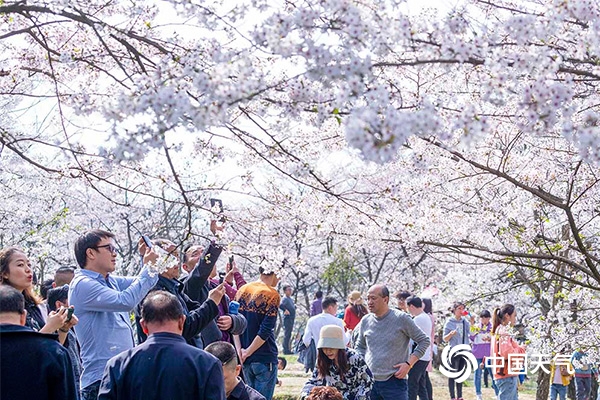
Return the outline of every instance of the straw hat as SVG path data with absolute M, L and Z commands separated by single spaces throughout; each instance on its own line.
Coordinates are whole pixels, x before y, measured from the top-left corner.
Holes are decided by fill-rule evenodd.
M 345 345 L 343 328 L 336 325 L 326 325 L 321 328 L 319 340 L 317 346 L 318 349 L 323 348 L 346 349 Z
M 361 297 L 361 292 L 357 291 L 352 291 L 348 297 L 349 304 L 350 303 L 354 305 L 358 305 L 362 304 L 363 301 Z

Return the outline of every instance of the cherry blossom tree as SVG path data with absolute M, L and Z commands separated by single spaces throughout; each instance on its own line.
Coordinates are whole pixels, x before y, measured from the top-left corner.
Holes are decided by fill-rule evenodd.
M 223 239 L 252 272 L 260 264 L 279 269 L 298 285 L 306 300 L 309 288 L 319 284 L 334 250 L 347 251 L 365 285 L 379 281 L 416 291 L 432 283 L 473 302 L 518 302 L 532 329 L 532 348 L 543 350 L 566 344 L 597 354 L 600 277 L 598 246 L 598 71 L 600 8 L 593 1 L 506 1 L 466 0 L 447 10 L 417 8 L 412 2 L 335 0 L 270 2 L 257 0 L 235 2 L 167 1 L 5 1 L 0 2 L 0 105 L 0 138 L 2 164 L 27 165 L 1 181 L 10 195 L 24 173 L 32 177 L 22 189 L 42 179 L 60 181 L 58 192 L 70 197 L 77 188 L 91 197 L 78 198 L 83 226 L 111 220 L 116 210 L 139 204 L 139 210 L 119 214 L 125 222 L 125 233 L 143 229 L 183 240 L 202 230 L 195 223 L 209 212 L 206 199 L 214 193 L 245 196 L 230 209 Z M 53 191 L 35 190 L 30 204 L 44 204 L 44 216 L 18 206 L 29 193 L 25 190 L 4 206 L 3 221 L 20 228 L 19 239 L 36 223 L 36 231 L 53 236 L 70 215 L 54 195 L 56 186 L 45 184 Z M 239 171 L 231 181 L 223 177 L 234 161 Z M 88 205 L 104 199 L 97 215 Z

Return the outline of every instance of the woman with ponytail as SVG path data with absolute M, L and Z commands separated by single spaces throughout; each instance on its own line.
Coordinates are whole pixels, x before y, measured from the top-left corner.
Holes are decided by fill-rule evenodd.
M 491 350 L 492 369 L 494 373 L 494 378 L 498 391 L 498 400 L 518 400 L 518 379 L 519 371 L 510 371 L 516 367 L 510 368 L 509 363 L 509 355 L 520 354 L 525 353 L 525 348 L 519 345 L 511 333 L 511 328 L 515 325 L 517 313 L 515 307 L 509 303 L 503 306 L 495 309 L 492 316 L 492 327 Z M 503 358 L 503 362 L 499 360 Z

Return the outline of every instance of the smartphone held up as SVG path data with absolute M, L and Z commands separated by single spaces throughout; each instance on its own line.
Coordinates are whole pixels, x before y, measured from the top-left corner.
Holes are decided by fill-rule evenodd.
M 143 240 L 145 244 L 149 249 L 152 248 L 152 242 L 148 236 L 146 235 L 142 235 L 142 240 Z
M 211 211 L 217 215 L 218 219 L 219 222 L 224 223 L 226 220 L 224 213 L 223 204 L 221 199 L 214 198 L 210 198 L 209 201 L 210 201 L 210 205 Z

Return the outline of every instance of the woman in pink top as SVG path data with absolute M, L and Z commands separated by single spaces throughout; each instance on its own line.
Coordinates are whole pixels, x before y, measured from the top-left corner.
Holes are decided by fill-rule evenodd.
M 518 392 L 517 388 L 518 382 L 519 369 L 514 366 L 514 359 L 511 366 L 508 361 L 516 356 L 516 354 L 525 354 L 525 348 L 520 346 L 514 338 L 512 332 L 512 327 L 515 325 L 517 313 L 515 307 L 509 303 L 503 306 L 495 309 L 492 318 L 491 356 L 490 359 L 494 376 L 498 390 L 498 400 L 518 400 Z

